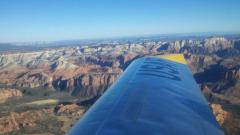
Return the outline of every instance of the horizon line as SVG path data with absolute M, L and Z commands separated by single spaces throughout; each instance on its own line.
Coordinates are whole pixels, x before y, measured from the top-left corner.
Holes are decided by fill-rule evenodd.
M 240 30 L 239 32 L 235 31 L 230 31 L 232 32 L 191 32 L 173 33 L 168 33 L 150 34 L 138 34 L 130 35 L 114 36 L 98 37 L 92 38 L 88 38 L 70 39 L 65 39 L 47 40 L 42 40 L 24 41 L 3 41 L 5 42 L 0 41 L 0 44 L 7 44 L 28 43 L 45 42 L 55 42 L 72 41 L 83 41 L 106 40 L 114 39 L 129 38 L 139 38 L 155 36 L 172 36 L 176 35 L 183 36 L 215 36 L 231 35 L 235 35 L 240 34 Z

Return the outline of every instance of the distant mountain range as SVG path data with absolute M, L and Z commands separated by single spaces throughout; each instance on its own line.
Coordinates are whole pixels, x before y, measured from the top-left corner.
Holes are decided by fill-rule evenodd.
M 185 40 L 189 39 L 194 40 L 202 40 L 206 38 L 217 36 L 223 36 L 228 39 L 233 40 L 239 40 L 240 34 L 218 33 L 187 33 L 185 34 L 160 34 L 150 35 L 134 36 L 118 37 L 106 38 L 92 39 L 72 40 L 68 40 L 50 41 L 46 41 L 26 42 L 20 42 L 4 43 L 0 43 L 0 52 L 7 51 L 27 51 L 43 49 L 48 48 L 64 47 L 69 46 L 76 46 L 87 45 L 91 46 L 92 45 L 111 44 L 113 43 L 118 44 L 122 44 L 131 42 L 132 43 L 138 43 L 142 42 L 146 40 L 155 41 L 161 41 L 168 42 L 178 40 Z

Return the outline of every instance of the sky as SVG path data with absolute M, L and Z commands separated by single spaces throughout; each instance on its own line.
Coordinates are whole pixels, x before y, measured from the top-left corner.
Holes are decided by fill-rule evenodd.
M 240 32 L 240 0 L 0 0 L 0 42 L 19 42 L 42 41 L 89 39 L 111 37 L 134 36 L 140 35 L 163 34 L 189 33 L 208 32 Z

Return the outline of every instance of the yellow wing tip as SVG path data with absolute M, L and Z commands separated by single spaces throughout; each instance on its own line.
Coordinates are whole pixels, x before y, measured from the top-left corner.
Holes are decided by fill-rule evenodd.
M 183 64 L 187 64 L 186 60 L 184 58 L 184 54 L 169 54 L 165 55 L 161 55 L 160 58 L 168 60 L 179 63 Z

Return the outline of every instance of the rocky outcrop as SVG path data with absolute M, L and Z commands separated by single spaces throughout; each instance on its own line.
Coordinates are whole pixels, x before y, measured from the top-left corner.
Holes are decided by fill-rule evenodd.
M 23 73 L 18 76 L 17 77 L 13 85 L 13 86 L 22 87 L 34 88 L 42 86 L 45 86 L 51 82 L 51 77 L 49 77 L 49 75 L 43 72 L 35 71 L 28 71 L 30 72 Z
M 240 61 L 239 57 L 234 57 L 230 59 L 222 59 L 217 57 L 211 56 L 213 57 L 207 56 L 196 56 L 195 60 L 190 60 L 189 64 L 191 68 L 195 73 L 194 76 L 197 82 L 201 84 L 203 83 L 207 84 L 211 91 L 219 93 L 225 93 L 238 84 L 240 80 L 240 67 L 239 63 Z M 209 60 L 205 61 L 204 61 L 207 57 L 208 59 Z M 190 62 L 193 61 L 193 63 Z
M 234 44 L 234 41 L 231 41 L 223 37 L 214 37 L 210 38 L 207 38 L 203 40 L 180 40 L 169 42 L 167 42 L 159 46 L 159 47 L 157 50 L 158 52 L 167 51 L 171 53 L 184 53 L 199 54 L 203 55 L 204 54 L 212 54 L 217 53 L 217 54 L 222 56 L 224 53 L 222 52 L 228 52 L 229 56 L 231 54 L 233 55 L 240 54 L 236 51 L 233 50 L 234 46 L 237 46 L 235 42 Z
M 229 48 L 233 48 L 234 46 L 233 42 L 230 41 L 223 37 L 212 37 L 214 38 L 205 39 L 204 42 L 204 46 L 203 44 L 204 49 L 205 49 L 210 53 L 216 52 L 220 50 L 223 50 Z
M 0 103 L 3 103 L 7 100 L 11 98 L 18 97 L 22 97 L 22 92 L 20 90 L 7 88 L 0 88 Z
M 10 77 L 12 77 L 7 80 L 2 80 L 4 85 L 4 81 L 6 85 L 20 87 L 34 88 L 38 87 L 42 87 L 51 88 L 61 91 L 68 91 L 72 93 L 72 95 L 82 97 L 88 96 L 92 96 L 92 97 L 100 94 L 116 80 L 121 73 L 123 71 L 119 68 L 115 67 L 112 67 L 114 68 L 108 67 L 86 66 L 85 66 L 74 69 L 59 70 L 52 72 L 39 71 L 34 70 L 22 72 L 20 73 L 8 72 L 4 72 L 0 73 L 0 76 Z
M 214 104 L 210 104 L 210 108 L 212 109 L 214 116 L 215 114 L 216 119 L 219 124 L 223 129 L 226 135 L 239 135 L 240 131 L 240 120 L 238 107 L 233 105 L 228 105 Z
M 240 131 L 240 122 L 239 111 L 234 109 L 230 110 L 228 110 L 228 114 L 226 119 L 225 119 L 223 124 L 222 126 L 224 130 L 226 135 L 239 135 Z
M 26 53 L 17 53 L 0 55 L 0 79 L 1 77 L 0 83 L 9 86 L 21 87 L 32 88 L 42 87 L 54 89 L 61 91 L 69 91 L 72 95 L 82 97 L 94 97 L 97 95 L 101 95 L 102 92 L 114 82 L 122 71 L 120 67 L 120 61 L 116 58 L 118 55 L 114 56 L 108 55 L 97 56 L 82 56 L 73 52 L 77 52 L 77 48 L 73 49 L 69 49 L 65 49 L 42 51 L 38 52 Z
M 60 104 L 55 107 L 54 112 L 58 115 L 73 116 L 78 116 L 78 117 L 82 116 L 85 111 L 86 110 L 82 107 L 77 105 L 78 104 L 71 103 L 69 104 L 67 104 L 63 105 L 65 104 Z
M 40 110 L 36 111 L 28 111 L 20 113 L 15 112 L 11 112 L 9 116 L 4 117 L 0 118 L 0 134 L 5 134 L 11 132 L 15 130 L 18 130 L 24 127 L 34 127 L 36 125 L 36 121 L 40 120 L 43 116 L 44 114 L 49 113 L 49 110 Z
M 188 64 L 193 73 L 194 73 L 194 77 L 199 85 L 204 94 L 206 98 L 209 102 L 225 104 L 239 104 L 240 102 L 240 67 L 239 62 L 240 64 L 240 59 L 238 55 L 238 57 L 224 58 L 219 57 L 215 55 L 207 56 L 209 55 L 198 55 L 188 54 L 187 57 Z
M 105 74 L 101 74 L 102 73 L 98 74 L 93 74 L 81 75 L 74 78 L 73 83 L 73 90 L 72 95 L 74 95 L 83 98 L 88 98 L 86 99 L 92 98 L 96 96 L 100 96 L 113 82 L 117 79 L 120 74 L 111 73 Z
M 187 62 L 188 62 L 188 66 L 189 66 L 193 74 L 196 73 L 203 72 L 205 68 L 206 68 L 212 65 L 217 64 L 217 61 L 221 58 L 219 58 L 216 56 L 210 56 L 200 55 L 196 55 L 188 54 L 186 58 Z
M 117 60 L 119 60 L 120 67 L 123 69 L 126 69 L 129 64 L 135 59 L 139 57 L 139 55 L 138 54 L 129 52 L 130 53 L 123 54 L 117 57 Z
M 222 51 L 226 49 L 233 48 L 234 46 L 234 45 L 233 41 L 230 41 L 223 37 L 213 37 L 211 38 L 207 38 L 201 41 L 197 40 L 194 41 L 192 40 L 187 41 L 182 44 L 182 49 L 181 47 L 180 52 L 186 52 L 194 54 L 202 54 L 200 55 L 207 54 L 213 54 Z
M 88 56 L 90 57 L 86 57 L 86 61 L 84 62 L 89 63 L 101 66 L 102 67 L 118 67 L 120 66 L 119 61 L 116 61 L 116 58 L 111 56 L 98 56 L 100 57 Z
M 224 110 L 223 109 L 221 105 L 219 104 L 211 104 L 210 106 L 212 110 L 214 115 L 215 115 L 216 119 L 220 126 L 221 124 L 221 127 L 228 116 L 228 112 Z

